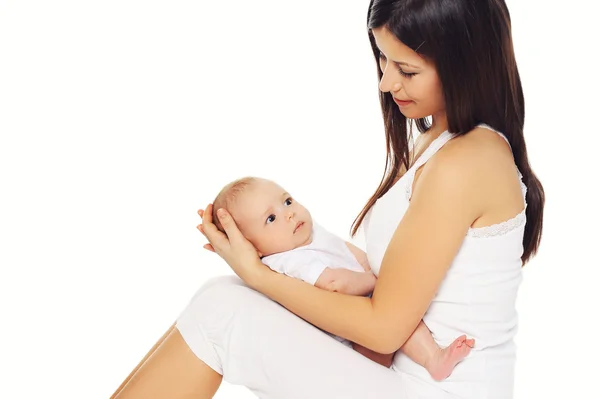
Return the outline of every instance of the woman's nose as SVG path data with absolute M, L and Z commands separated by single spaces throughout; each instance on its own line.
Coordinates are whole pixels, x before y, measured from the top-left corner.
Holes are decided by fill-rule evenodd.
M 386 68 L 381 79 L 379 86 L 380 91 L 385 92 L 390 92 L 394 93 L 398 91 L 402 88 L 402 85 L 398 78 L 387 68 Z

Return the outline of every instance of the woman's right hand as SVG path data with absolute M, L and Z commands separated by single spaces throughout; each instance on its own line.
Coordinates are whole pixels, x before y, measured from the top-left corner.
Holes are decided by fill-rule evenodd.
M 210 243 L 206 244 L 202 247 L 214 253 L 215 251 L 213 247 Z M 199 209 L 201 210 L 198 210 L 198 213 L 201 218 L 203 218 L 204 214 L 204 210 L 203 209 Z M 201 224 L 197 226 L 198 230 L 204 235 L 205 235 L 202 227 L 202 224 Z
M 256 249 L 252 243 L 246 239 L 238 228 L 232 216 L 224 209 L 218 209 L 217 214 L 220 222 L 225 232 L 220 231 L 213 222 L 212 215 L 213 205 L 209 204 L 205 210 L 199 210 L 198 212 L 202 217 L 202 223 L 197 227 L 208 240 L 209 244 L 204 245 L 204 248 L 217 253 L 220 257 L 224 259 L 235 273 L 250 286 L 269 270 L 267 266 L 263 264 Z

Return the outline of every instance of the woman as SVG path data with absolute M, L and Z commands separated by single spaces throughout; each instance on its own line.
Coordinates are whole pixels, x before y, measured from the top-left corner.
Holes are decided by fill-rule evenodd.
M 512 44 L 509 14 L 504 0 L 371 0 L 368 13 L 368 33 L 377 62 L 388 151 L 386 171 L 380 185 L 356 219 L 351 233 L 364 228 L 370 265 L 379 277 L 371 299 L 324 291 L 266 268 L 226 212 L 220 220 L 228 235 L 221 234 L 211 221 L 212 206 L 198 212 L 204 218 L 199 228 L 211 242 L 204 247 L 220 254 L 240 278 L 220 278 L 209 282 L 200 289 L 174 325 L 120 387 L 112 398 L 211 398 L 224 377 L 229 383 L 245 385 L 262 398 L 512 398 L 515 360 L 514 336 L 517 326 L 515 303 L 523 265 L 536 253 L 541 239 L 544 201 L 544 190 L 529 165 L 523 133 L 524 99 Z M 373 362 L 322 333 L 319 328 L 391 358 L 411 335 L 422 318 L 439 345 L 445 346 L 461 333 L 475 339 L 476 346 L 445 381 L 434 382 L 425 370 L 398 352 L 390 369 Z M 407 120 L 415 120 L 420 133 L 415 145 L 409 147 Z

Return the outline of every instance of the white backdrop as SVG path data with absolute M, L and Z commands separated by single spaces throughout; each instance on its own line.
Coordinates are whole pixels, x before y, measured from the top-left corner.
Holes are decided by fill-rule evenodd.
M 1 0 L 0 7 L 0 303 L 1 315 L 0 398 L 108 398 L 178 315 L 199 286 L 211 276 L 232 273 L 216 256 L 203 250 L 196 210 L 210 202 L 224 183 L 242 175 L 259 175 L 278 180 L 323 224 L 346 239 L 352 221 L 378 183 L 384 166 L 383 128 L 377 97 L 377 79 L 365 29 L 367 0 L 246 1 L 144 1 L 138 0 L 66 1 Z M 598 311 L 598 213 L 591 187 L 597 183 L 597 65 L 591 60 L 599 33 L 586 1 L 511 1 L 515 46 L 526 97 L 526 136 L 532 165 L 546 188 L 547 201 L 544 238 L 539 256 L 526 267 L 518 304 L 520 323 L 516 399 L 590 396 L 596 389 L 598 349 L 596 331 L 589 326 Z M 216 398 L 251 398 L 249 390 L 224 384 Z

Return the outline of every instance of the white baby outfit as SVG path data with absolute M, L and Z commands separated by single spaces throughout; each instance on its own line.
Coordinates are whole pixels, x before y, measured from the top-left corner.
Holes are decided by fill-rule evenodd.
M 287 251 L 263 257 L 261 261 L 273 270 L 302 280 L 312 285 L 314 285 L 319 277 L 326 268 L 343 268 L 358 272 L 363 272 L 365 271 L 348 248 L 345 241 L 339 237 L 329 232 L 319 225 L 313 222 L 312 242 L 310 244 Z

